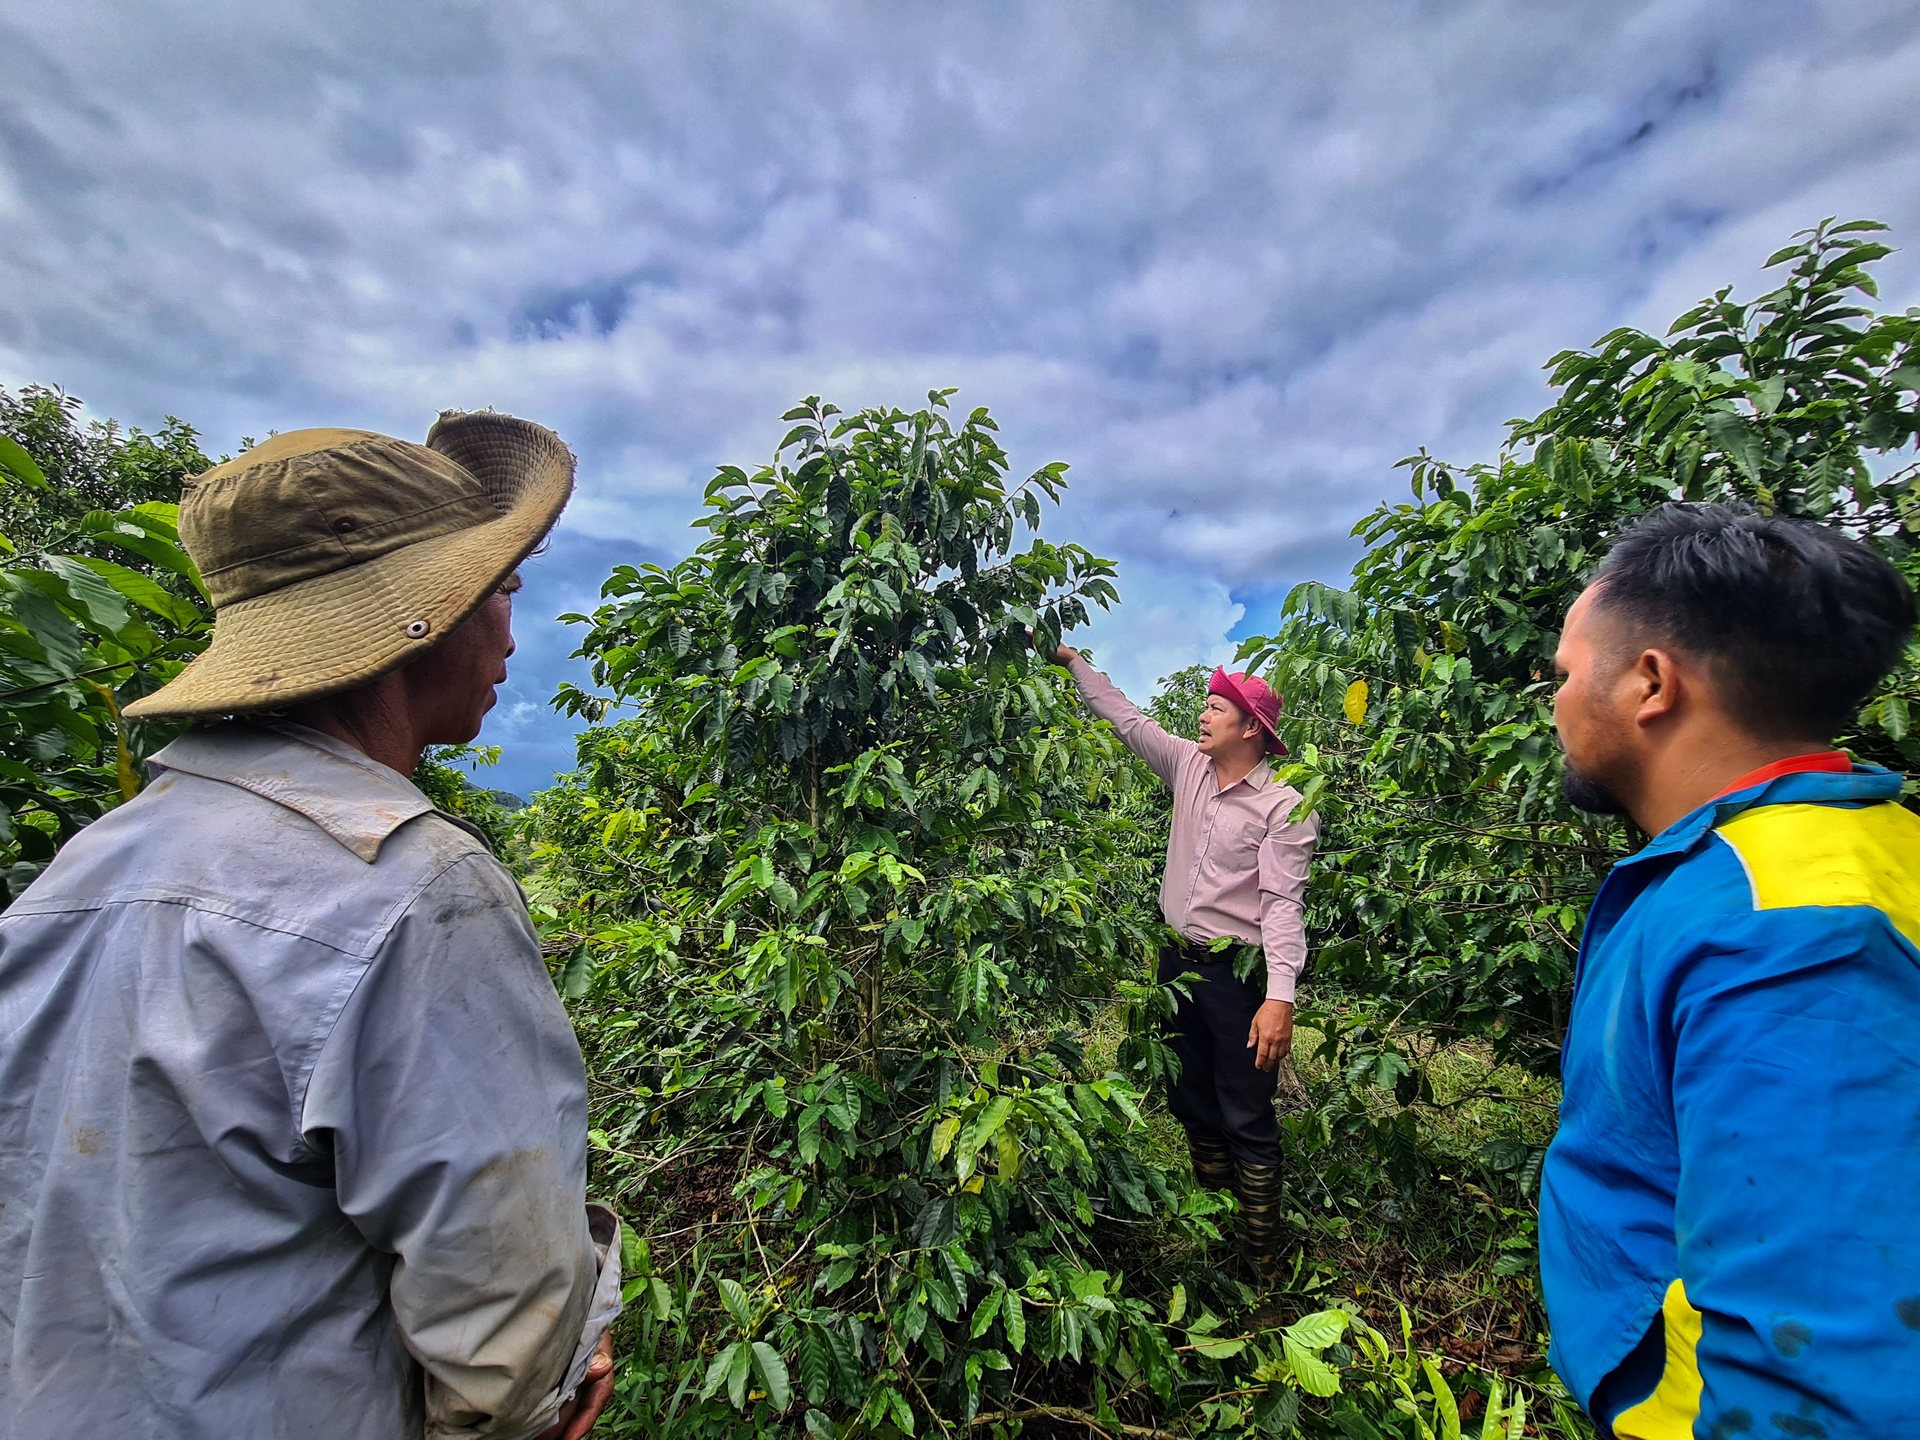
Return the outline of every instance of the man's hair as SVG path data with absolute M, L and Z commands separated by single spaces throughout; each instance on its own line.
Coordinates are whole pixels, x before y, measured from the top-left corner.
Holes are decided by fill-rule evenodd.
M 1730 717 L 1758 739 L 1829 741 L 1844 727 L 1859 704 L 1898 661 L 1915 623 L 1914 594 L 1898 571 L 1867 544 L 1833 527 L 1710 504 L 1672 503 L 1641 520 L 1617 542 L 1594 578 L 1595 606 L 1629 623 L 1635 646 L 1659 642 L 1706 662 Z

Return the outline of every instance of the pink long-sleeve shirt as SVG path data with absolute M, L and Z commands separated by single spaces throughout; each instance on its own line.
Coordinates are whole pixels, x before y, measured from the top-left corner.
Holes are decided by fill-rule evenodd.
M 1270 762 L 1263 760 L 1249 775 L 1222 789 L 1213 763 L 1194 742 L 1172 735 L 1135 707 L 1111 681 L 1076 653 L 1067 665 L 1085 702 L 1173 791 L 1174 809 L 1160 896 L 1163 918 L 1185 938 L 1200 942 L 1226 938 L 1263 946 L 1268 972 L 1267 999 L 1291 1002 L 1307 955 L 1303 903 L 1309 865 L 1318 834 L 1318 818 L 1291 819 L 1302 798 L 1296 790 L 1273 780 Z

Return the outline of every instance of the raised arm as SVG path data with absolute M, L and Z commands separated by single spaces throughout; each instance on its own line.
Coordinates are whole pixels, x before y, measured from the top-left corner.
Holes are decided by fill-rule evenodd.
M 1199 748 L 1194 742 L 1171 734 L 1132 704 L 1114 684 L 1071 647 L 1061 646 L 1055 658 L 1068 669 L 1082 698 L 1095 715 L 1111 723 L 1125 744 L 1166 783 L 1172 784 L 1181 762 Z
M 474 855 L 456 862 L 426 887 L 395 926 L 321 1052 L 305 1109 L 305 1130 L 332 1143 L 339 1205 L 372 1246 L 395 1256 L 389 1290 L 394 1316 L 407 1348 L 426 1371 L 427 1435 L 524 1440 L 551 1425 L 617 1307 L 618 1258 L 592 1230 L 584 1204 L 586 1100 L 582 1061 L 512 882 L 489 857 Z

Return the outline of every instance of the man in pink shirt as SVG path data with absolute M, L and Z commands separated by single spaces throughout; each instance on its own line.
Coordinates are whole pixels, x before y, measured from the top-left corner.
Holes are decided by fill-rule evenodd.
M 1269 757 L 1287 753 L 1276 732 L 1281 698 L 1259 677 L 1215 669 L 1195 743 L 1169 733 L 1139 710 L 1077 651 L 1062 645 L 1054 657 L 1070 671 L 1083 699 L 1173 791 L 1174 809 L 1159 904 L 1178 939 L 1164 946 L 1159 961 L 1160 984 L 1190 972 L 1200 977 L 1177 1002 L 1168 1038 L 1182 1068 L 1168 1095 L 1170 1108 L 1187 1133 L 1196 1181 L 1212 1189 L 1231 1188 L 1240 1205 L 1239 1243 L 1256 1267 L 1270 1270 L 1277 1258 L 1281 1211 L 1281 1137 L 1273 1106 L 1279 1063 L 1290 1050 L 1295 986 L 1306 957 L 1303 898 L 1318 826 L 1315 817 L 1293 818 L 1302 796 L 1273 779 Z M 1234 962 L 1242 946 L 1260 946 L 1266 963 L 1238 979 Z

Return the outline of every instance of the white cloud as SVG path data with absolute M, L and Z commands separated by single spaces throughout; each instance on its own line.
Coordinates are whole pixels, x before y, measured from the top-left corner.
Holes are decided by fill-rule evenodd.
M 751 6 L 488 3 L 0 3 L 9 85 L 0 99 L 0 381 L 55 380 L 125 420 L 185 415 L 225 449 L 244 435 L 326 421 L 420 433 L 439 407 L 493 404 L 553 423 L 583 454 L 581 493 L 565 523 L 598 561 L 613 541 L 676 552 L 714 464 L 764 460 L 796 397 L 911 403 L 938 384 L 995 409 L 1018 467 L 1069 460 L 1075 489 L 1049 530 L 1121 559 L 1130 602 L 1101 632 L 1103 648 L 1144 657 L 1130 686 L 1222 649 L 1237 596 L 1267 596 L 1326 565 L 1359 513 L 1403 484 L 1391 464 L 1421 444 L 1458 459 L 1488 456 L 1506 418 L 1544 404 L 1540 362 L 1619 323 L 1659 324 L 1721 282 L 1756 289 L 1758 258 L 1822 214 L 1873 214 L 1920 234 L 1920 25 L 1910 0 L 1598 0 L 1547 7 L 1503 0 L 926 7 L 770 0 Z M 1884 267 L 1891 304 L 1920 290 L 1905 254 Z
M 1223 664 L 1231 661 L 1235 646 L 1224 637 L 1246 612 L 1217 580 L 1196 580 L 1191 573 L 1137 563 L 1124 565 L 1118 578 L 1123 607 L 1109 612 L 1094 611 L 1090 625 L 1068 637 L 1071 643 L 1092 653 L 1095 663 L 1135 700 L 1143 703 L 1169 674 L 1195 663 Z

